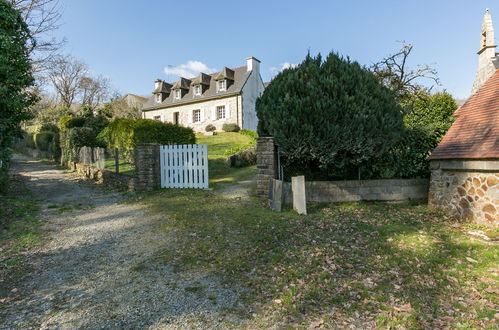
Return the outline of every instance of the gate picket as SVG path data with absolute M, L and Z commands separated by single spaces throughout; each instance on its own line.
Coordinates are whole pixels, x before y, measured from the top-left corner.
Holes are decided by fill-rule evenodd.
M 160 180 L 161 188 L 186 188 L 207 189 L 209 181 L 208 170 L 208 154 L 207 145 L 199 145 L 194 144 L 190 145 L 166 145 L 160 146 L 160 170 L 161 178 Z

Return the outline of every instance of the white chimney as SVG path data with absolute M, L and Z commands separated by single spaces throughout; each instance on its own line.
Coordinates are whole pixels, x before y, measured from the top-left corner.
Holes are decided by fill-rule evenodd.
M 245 60 L 247 60 L 247 71 L 253 71 L 259 72 L 260 67 L 260 61 L 257 59 L 253 57 L 249 57 Z
M 159 88 L 160 84 L 162 81 L 162 80 L 158 78 L 158 79 L 155 80 L 155 90 Z

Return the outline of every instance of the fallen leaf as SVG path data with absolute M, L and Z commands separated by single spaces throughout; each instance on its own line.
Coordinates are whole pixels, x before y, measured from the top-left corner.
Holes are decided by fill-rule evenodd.
M 325 322 L 321 319 L 319 320 L 318 320 L 314 322 L 313 322 L 309 325 L 308 329 L 313 329 L 321 327 L 324 323 Z
M 469 262 L 474 263 L 478 263 L 478 261 L 469 257 L 464 258 Z
M 275 299 L 274 302 L 278 304 L 281 304 L 282 302 L 282 300 L 280 299 Z

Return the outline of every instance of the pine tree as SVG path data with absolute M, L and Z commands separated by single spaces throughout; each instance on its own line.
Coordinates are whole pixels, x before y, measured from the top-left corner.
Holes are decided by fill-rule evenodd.
M 312 169 L 327 172 L 329 177 L 345 177 L 352 176 L 362 164 L 386 152 L 401 139 L 403 132 L 402 110 L 396 101 L 392 92 L 380 84 L 371 72 L 360 65 L 331 52 L 323 62 L 321 55 L 312 58 L 309 54 L 299 66 L 285 70 L 275 77 L 257 102 L 258 128 L 260 136 L 273 136 L 288 167 L 304 174 L 308 174 L 307 169 Z

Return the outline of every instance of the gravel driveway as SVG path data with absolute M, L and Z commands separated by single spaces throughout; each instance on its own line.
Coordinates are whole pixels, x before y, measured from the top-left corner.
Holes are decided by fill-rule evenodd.
M 162 220 L 148 215 L 139 205 L 120 203 L 125 197 L 120 193 L 104 191 L 101 187 L 83 182 L 64 170 L 17 155 L 12 170 L 29 178 L 28 187 L 40 200 L 40 216 L 44 223 L 43 229 L 48 237 L 44 245 L 29 252 L 28 260 L 34 270 L 31 277 L 18 287 L 2 312 L 7 316 L 0 328 L 162 328 L 216 328 L 239 327 L 243 321 L 230 311 L 239 306 L 237 289 L 226 287 L 219 281 L 208 274 L 190 273 L 175 273 L 166 265 L 148 262 L 157 251 L 173 243 L 173 236 L 155 230 Z

